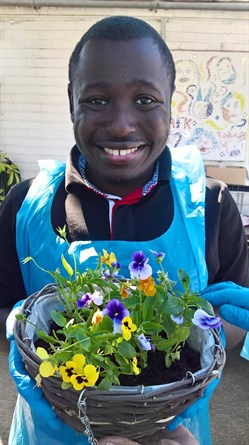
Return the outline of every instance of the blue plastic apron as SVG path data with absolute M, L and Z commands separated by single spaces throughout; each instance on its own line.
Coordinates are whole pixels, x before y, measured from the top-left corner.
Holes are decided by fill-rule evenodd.
M 242 357 L 248 360 L 249 360 L 249 332 L 247 332 L 244 343 L 243 347 L 240 354 L 241 356 Z
M 73 242 L 68 250 L 68 244 L 54 233 L 51 222 L 51 207 L 55 193 L 64 178 L 65 170 L 65 165 L 57 162 L 43 162 L 40 173 L 34 181 L 17 215 L 17 252 L 20 260 L 28 256 L 33 257 L 38 264 L 47 270 L 54 270 L 61 265 L 61 253 L 71 262 L 70 252 L 73 248 L 75 252 L 82 271 L 87 267 L 95 268 L 97 263 L 98 255 L 104 248 L 109 252 L 113 251 L 122 266 L 121 274 L 129 278 L 128 269 L 132 253 L 137 250 L 143 250 L 146 256 L 151 258 L 149 262 L 155 271 L 155 260 L 149 249 L 166 252 L 164 267 L 169 273 L 170 278 L 178 282 L 177 271 L 180 268 L 184 269 L 190 277 L 192 290 L 199 291 L 207 286 L 207 269 L 205 261 L 205 229 L 204 214 L 205 192 L 205 172 L 199 152 L 195 147 L 189 146 L 172 150 L 172 175 L 171 184 L 174 201 L 174 219 L 168 231 L 158 238 L 145 242 L 108 240 L 81 242 Z M 24 400 L 18 400 L 10 435 L 11 439 L 9 443 L 13 445 L 22 445 L 26 444 L 39 445 L 78 445 L 87 444 L 87 438 L 81 434 L 76 433 L 66 425 L 63 431 L 56 432 L 47 426 L 42 419 L 38 418 L 33 419 L 27 404 Z M 39 290 L 52 280 L 49 275 L 39 270 L 33 263 L 20 264 L 26 289 L 28 295 Z M 185 425 L 202 445 L 211 445 L 210 431 L 208 413 L 208 405 L 203 412 Z M 20 437 L 18 442 L 14 437 Z

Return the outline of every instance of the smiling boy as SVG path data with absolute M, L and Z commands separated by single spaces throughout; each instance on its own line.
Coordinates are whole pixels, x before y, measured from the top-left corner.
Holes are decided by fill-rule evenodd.
M 205 188 L 203 167 L 198 158 L 180 147 L 173 160 L 166 144 L 170 129 L 171 109 L 171 98 L 174 91 L 175 68 L 171 53 L 157 32 L 143 21 L 127 17 L 112 17 L 100 21 L 88 31 L 77 45 L 70 59 L 68 94 L 76 144 L 70 152 L 66 167 L 62 164 L 49 165 L 45 163 L 41 172 L 34 181 L 25 181 L 13 189 L 2 206 L 0 214 L 0 240 L 4 253 L 0 266 L 0 303 L 2 307 L 11 305 L 47 284 L 49 279 L 31 266 L 20 265 L 20 259 L 30 256 L 47 269 L 54 270 L 60 263 L 61 254 L 68 255 L 67 248 L 58 235 L 57 228 L 66 225 L 68 242 L 74 242 L 75 252 L 80 255 L 83 268 L 95 266 L 97 253 L 104 249 L 117 252 L 120 263 L 125 267 L 129 263 L 132 252 L 138 248 L 147 252 L 151 249 L 166 252 L 166 266 L 170 276 L 177 280 L 177 269 L 184 268 L 190 276 L 192 287 L 200 292 L 208 284 L 227 280 L 248 286 L 247 247 L 239 212 L 225 185 L 210 179 Z M 65 424 L 61 425 L 42 397 L 42 404 L 31 399 L 33 394 L 38 394 L 39 388 L 33 389 L 33 384 L 21 366 L 20 358 L 12 341 L 11 358 L 11 372 L 23 397 L 19 398 L 10 435 L 10 444 L 55 445 L 88 443 L 85 435 L 77 434 Z M 197 441 L 182 426 L 173 432 L 162 431 L 161 436 L 152 437 L 142 443 L 167 445 L 171 443 L 195 445 Z M 205 424 L 191 426 L 201 445 L 211 444 L 208 417 Z M 197 200 L 193 198 L 189 184 L 203 184 Z M 234 344 L 242 338 L 244 332 L 231 326 Z M 110 442 L 126 445 L 136 443 L 124 438 L 116 438 Z M 104 445 L 109 441 L 103 437 L 99 442 Z M 60 431 L 54 430 L 60 424 Z

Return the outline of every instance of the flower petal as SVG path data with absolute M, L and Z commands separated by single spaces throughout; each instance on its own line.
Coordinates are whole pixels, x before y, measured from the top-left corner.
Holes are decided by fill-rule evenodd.
M 221 321 L 219 317 L 213 316 L 210 315 L 203 310 L 201 309 L 199 309 L 195 311 L 194 318 L 192 318 L 192 322 L 193 324 L 198 326 L 202 329 L 217 328 L 221 326 Z
M 36 351 L 38 356 L 43 360 L 44 360 L 48 358 L 49 358 L 48 352 L 42 347 L 37 347 Z
M 76 368 L 77 372 L 79 372 L 78 370 L 82 369 L 84 367 L 85 363 L 86 360 L 84 355 L 82 354 L 75 354 L 73 357 L 73 362 L 76 364 Z
M 39 371 L 41 376 L 45 378 L 49 377 L 53 375 L 57 369 L 58 368 L 54 365 L 48 360 L 42 362 L 39 367 Z

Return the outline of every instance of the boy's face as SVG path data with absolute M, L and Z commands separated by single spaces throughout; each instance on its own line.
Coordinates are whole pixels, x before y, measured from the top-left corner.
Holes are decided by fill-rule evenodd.
M 77 145 L 80 151 L 87 160 L 87 178 L 102 191 L 123 196 L 148 181 L 153 173 L 156 160 L 164 148 L 169 134 L 171 97 L 170 79 L 162 62 L 160 53 L 155 43 L 149 39 L 135 39 L 127 42 L 97 41 L 89 41 L 82 50 L 77 73 L 73 86 L 73 92 L 69 93 L 70 101 L 73 112 L 74 132 Z

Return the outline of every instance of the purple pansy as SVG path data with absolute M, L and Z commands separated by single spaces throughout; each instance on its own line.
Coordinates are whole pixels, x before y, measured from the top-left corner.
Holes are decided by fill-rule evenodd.
M 184 320 L 183 316 L 178 316 L 170 315 L 171 318 L 175 323 L 180 325 L 183 324 Z
M 193 324 L 198 326 L 202 329 L 217 328 L 221 326 L 221 321 L 219 317 L 213 316 L 210 315 L 203 310 L 201 309 L 199 309 L 195 311 L 194 316 L 192 319 Z
M 121 269 L 121 266 L 119 262 L 112 262 L 111 264 L 111 268 L 112 267 L 116 269 Z
M 110 272 L 109 268 L 108 270 L 107 268 L 103 273 L 103 277 L 105 281 L 112 280 L 110 281 L 115 281 L 115 279 L 118 275 L 118 271 L 114 272 Z
M 165 256 L 165 253 L 161 252 L 159 252 L 149 249 L 150 251 L 156 258 L 157 263 L 161 263 L 163 260 Z
M 101 305 L 103 301 L 103 297 L 100 293 L 99 291 L 95 291 L 93 294 L 89 293 L 85 293 L 80 299 L 76 301 L 78 308 L 81 308 L 85 306 L 89 306 L 92 301 L 98 306 L 100 306 Z
M 144 280 L 148 278 L 148 277 L 152 275 L 152 270 L 151 266 L 147 264 L 150 258 L 146 258 L 143 252 L 141 251 L 137 251 L 133 253 L 132 257 L 133 261 L 129 264 L 129 267 L 131 278 L 138 278 L 142 280 Z
M 116 299 L 112 299 L 107 303 L 106 307 L 103 311 L 102 314 L 104 315 L 108 315 L 113 321 L 113 333 L 122 333 L 122 322 L 123 318 L 130 315 L 129 311 L 127 310 L 123 304 L 123 303 Z
M 146 338 L 144 334 L 140 334 L 138 337 L 139 342 L 140 346 L 142 349 L 147 351 L 150 350 L 154 349 L 154 346 L 148 338 Z
M 92 300 L 91 299 L 91 295 L 90 293 L 86 293 L 81 297 L 82 298 L 76 301 L 78 308 L 81 308 L 85 306 L 89 305 Z

